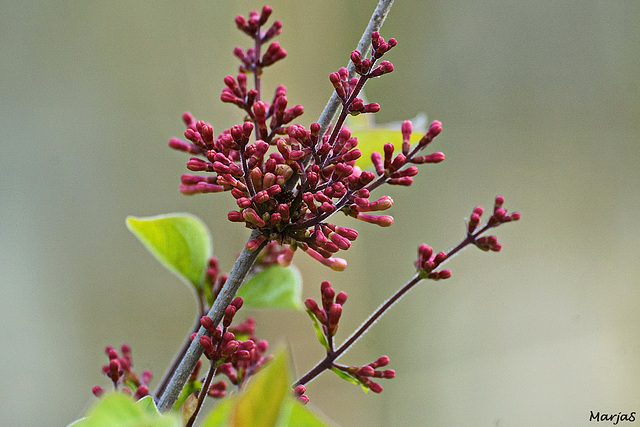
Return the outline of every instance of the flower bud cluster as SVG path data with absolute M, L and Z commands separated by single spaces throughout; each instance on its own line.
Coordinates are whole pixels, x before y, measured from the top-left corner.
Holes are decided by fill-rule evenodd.
M 444 160 L 445 156 L 442 152 L 438 152 L 421 156 L 416 155 L 426 147 L 442 130 L 442 124 L 438 121 L 432 122 L 427 132 L 416 145 L 412 148 L 409 140 L 412 130 L 412 125 L 411 121 L 403 121 L 401 129 L 403 139 L 401 152 L 394 156 L 395 146 L 391 143 L 386 143 L 383 148 L 383 153 L 373 152 L 371 157 L 376 173 L 380 177 L 384 177 L 386 183 L 394 185 L 410 186 L 413 182 L 413 178 L 418 172 L 417 167 L 409 164 L 438 163 Z
M 211 299 L 209 303 L 213 302 L 219 293 L 222 288 L 228 277 L 228 274 L 221 274 L 219 267 L 218 259 L 216 257 L 212 257 L 209 261 L 205 274 L 204 286 L 208 287 L 209 291 L 208 293 Z
M 321 284 L 321 308 L 316 301 L 310 298 L 305 301 L 305 306 L 308 313 L 316 318 L 321 325 L 323 332 L 327 338 L 333 337 L 337 331 L 339 322 L 342 312 L 342 307 L 348 298 L 346 292 L 339 292 L 337 296 L 329 281 L 323 281 Z
M 470 217 L 467 227 L 467 234 L 473 237 L 473 243 L 480 249 L 484 251 L 493 251 L 497 252 L 501 250 L 502 246 L 498 241 L 495 235 L 478 237 L 481 233 L 490 228 L 496 227 L 507 222 L 516 221 L 520 219 L 520 215 L 517 211 L 510 214 L 502 207 L 505 198 L 501 196 L 496 196 L 494 204 L 493 212 L 486 224 L 481 230 L 477 231 L 484 210 L 482 206 L 477 206 L 473 211 Z
M 304 385 L 300 384 L 295 387 L 293 391 L 294 395 L 301 403 L 306 405 L 309 401 L 309 397 L 305 395 L 306 391 L 306 387 Z
M 124 344 L 120 347 L 122 355 L 119 355 L 117 350 L 111 346 L 105 347 L 105 352 L 110 362 L 102 367 L 102 372 L 111 379 L 115 390 L 119 389 L 128 394 L 133 394 L 135 399 L 140 399 L 149 394 L 149 390 L 148 385 L 153 376 L 150 370 L 144 370 L 139 378 L 133 370 L 133 364 L 130 345 Z M 101 387 L 96 385 L 92 389 L 93 394 L 98 398 L 106 391 Z M 132 389 L 136 390 L 133 393 Z
M 240 297 L 236 297 L 227 307 L 222 322 L 222 327 L 219 326 L 215 327 L 211 318 L 207 316 L 203 316 L 200 321 L 201 325 L 209 332 L 210 336 L 206 335 L 200 336 L 199 341 L 204 350 L 205 357 L 217 363 L 228 360 L 243 359 L 250 357 L 247 348 L 253 347 L 254 343 L 250 339 L 247 343 L 235 340 L 235 335 L 231 332 L 227 330 L 231 324 L 236 313 L 242 306 L 244 300 Z
M 270 360 L 270 356 L 264 355 L 269 345 L 266 340 L 258 340 L 255 334 L 255 320 L 250 318 L 239 324 L 232 325 L 235 314 L 242 307 L 243 299 L 237 296 L 226 309 L 221 326 L 214 327 L 212 318 L 205 316 L 201 317 L 201 324 L 210 334 L 200 336 L 199 341 L 203 349 L 204 356 L 217 366 L 217 372 L 225 375 L 232 384 L 240 386 L 265 363 Z M 208 390 L 209 395 L 216 397 L 224 397 L 227 385 L 222 382 L 214 383 Z M 237 340 L 236 336 L 242 336 L 246 340 Z
M 444 252 L 440 252 L 436 254 L 433 253 L 433 249 L 424 243 L 418 246 L 418 258 L 415 262 L 415 266 L 419 270 L 421 278 L 426 278 L 434 280 L 446 279 L 451 277 L 451 270 L 446 270 L 436 271 L 436 268 L 447 259 L 447 254 Z
M 270 241 L 263 249 L 257 258 L 254 264 L 254 267 L 263 268 L 276 264 L 285 267 L 291 264 L 294 254 L 294 249 L 289 246 L 284 246 L 274 241 Z
M 259 46 L 265 43 L 281 33 L 282 29 L 282 22 L 278 20 L 273 23 L 267 30 L 262 31 L 262 27 L 267 21 L 273 10 L 270 6 L 264 6 L 261 12 L 255 11 L 251 11 L 247 20 L 239 14 L 235 20 L 237 27 L 256 41 Z M 256 48 L 249 48 L 246 52 L 238 46 L 234 51 L 235 56 L 241 60 L 242 64 L 240 68 L 240 73 L 249 72 L 258 72 L 261 68 L 272 64 L 286 56 L 286 51 L 280 47 L 279 43 L 273 42 L 267 49 L 260 59 L 259 52 Z
M 370 192 L 382 184 L 410 185 L 417 170 L 416 166 L 407 164 L 437 163 L 445 159 L 442 153 L 417 156 L 441 130 L 440 122 L 433 122 L 426 134 L 414 148 L 410 148 L 411 121 L 403 124 L 403 152 L 393 157 L 394 145 L 386 143 L 383 156 L 377 152 L 372 156 L 376 173 L 361 170 L 354 164 L 361 155 L 357 140 L 343 124 L 349 114 L 372 113 L 381 109 L 378 103 L 365 104 L 358 96 L 367 80 L 393 71 L 393 65 L 387 61 L 376 62 L 398 43 L 394 39 L 384 40 L 377 31 L 373 33 L 370 57 L 366 58 L 358 51 L 352 52 L 351 57 L 359 76 L 350 78 L 346 67 L 330 74 L 330 80 L 342 103 L 342 111 L 331 132 L 322 133 L 320 123 L 312 123 L 308 128 L 292 122 L 305 112 L 301 104 L 289 108 L 284 85 L 277 86 L 271 103 L 261 100 L 260 80 L 263 68 L 284 57 L 286 53 L 275 41 L 262 53 L 260 46 L 280 33 L 282 25 L 278 20 L 265 31 L 261 30 L 273 10 L 266 5 L 261 12 L 252 11 L 247 18 L 237 16 L 235 25 L 254 40 L 254 47 L 244 50 L 238 47 L 233 52 L 241 60 L 240 75 L 225 77 L 221 100 L 235 105 L 244 112 L 245 121 L 215 135 L 211 124 L 197 120 L 188 112 L 181 117 L 186 125 L 185 139 L 171 138 L 169 147 L 191 154 L 186 167 L 191 171 L 205 174 L 183 174 L 179 191 L 187 195 L 229 191 L 236 201 L 237 209 L 228 212 L 228 219 L 261 231 L 260 235 L 246 244 L 248 250 L 260 249 L 266 241 L 290 246 L 290 251 L 278 254 L 277 263 L 289 263 L 294 250 L 299 248 L 324 265 L 338 271 L 346 268 L 346 260 L 334 256 L 339 251 L 348 249 L 359 233 L 354 229 L 339 227 L 326 221 L 329 217 L 339 211 L 365 222 L 385 227 L 393 225 L 393 216 L 370 213 L 389 209 L 394 202 L 388 195 L 370 201 Z M 249 89 L 247 73 L 254 73 L 254 89 Z
M 389 356 L 382 356 L 375 361 L 363 366 L 351 366 L 344 368 L 338 368 L 345 370 L 348 374 L 356 379 L 364 386 L 376 393 L 380 393 L 384 390 L 381 385 L 372 380 L 372 378 L 379 378 L 390 379 L 395 377 L 395 371 L 391 369 L 383 370 L 377 370 L 377 368 L 386 366 L 389 362 Z

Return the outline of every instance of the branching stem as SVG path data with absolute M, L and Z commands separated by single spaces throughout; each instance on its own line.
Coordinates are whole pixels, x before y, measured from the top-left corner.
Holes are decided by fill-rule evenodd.
M 369 317 L 342 345 L 335 350 L 331 347 L 326 356 L 311 369 L 294 383 L 293 388 L 301 384 L 303 385 L 311 381 L 321 373 L 334 365 L 334 361 L 344 353 L 361 337 L 369 330 L 371 326 L 387 312 L 390 307 L 422 280 L 418 272 L 411 279 L 395 292 L 381 305 Z M 448 251 L 446 259 L 439 265 L 443 264 L 465 247 L 470 244 L 474 243 L 477 238 L 493 226 L 488 224 L 483 227 L 474 233 L 468 235 L 456 246 Z
M 202 354 L 203 350 L 199 343 L 199 337 L 206 333 L 206 328 L 200 327 L 197 334 L 185 352 L 166 387 L 158 392 L 158 408 L 160 412 L 167 412 L 172 408 Z M 214 326 L 219 324 L 227 307 L 235 296 L 251 266 L 268 241 L 266 240 L 254 251 L 249 251 L 244 248 L 234 265 L 225 283 L 208 314 L 212 318 Z M 366 52 L 371 48 L 371 33 L 380 29 L 392 5 L 395 0 L 380 0 L 357 47 L 360 52 Z M 319 120 L 321 126 L 320 139 L 324 135 L 340 104 L 340 99 L 334 91 Z M 256 89 L 260 93 L 260 70 L 255 70 L 255 81 Z M 347 67 L 350 77 L 354 76 L 355 65 L 350 61 Z M 261 232 L 254 230 L 251 235 L 250 240 L 258 238 Z
M 266 239 L 256 250 L 250 251 L 244 248 L 237 259 L 224 285 L 215 300 L 213 305 L 207 314 L 213 321 L 214 326 L 219 324 L 224 314 L 226 308 L 231 302 L 244 280 L 250 268 L 259 254 L 268 241 Z M 200 327 L 196 336 L 192 341 L 171 378 L 164 392 L 159 396 L 158 409 L 161 412 L 167 412 L 172 408 L 185 384 L 202 354 L 203 350 L 199 342 L 199 337 L 208 332 L 204 327 Z M 249 240 L 259 237 L 260 231 L 254 229 Z

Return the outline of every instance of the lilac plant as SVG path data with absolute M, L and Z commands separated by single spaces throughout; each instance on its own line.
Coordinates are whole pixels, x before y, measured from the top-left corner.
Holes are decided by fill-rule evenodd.
M 348 263 L 337 255 L 349 249 L 360 233 L 356 229 L 335 225 L 330 217 L 339 212 L 366 223 L 386 227 L 393 225 L 393 217 L 382 213 L 395 203 L 389 195 L 373 196 L 374 191 L 384 185 L 411 186 L 420 165 L 443 162 L 444 153 L 429 151 L 430 145 L 442 130 L 441 122 L 433 121 L 421 137 L 415 139 L 411 121 L 404 121 L 400 128 L 401 146 L 386 143 L 370 156 L 370 169 L 355 164 L 362 155 L 358 140 L 345 124 L 348 117 L 379 112 L 380 104 L 363 102 L 362 90 L 366 83 L 394 71 L 394 65 L 386 59 L 389 53 L 398 43 L 393 37 L 386 41 L 374 27 L 364 38 L 370 45 L 351 52 L 349 68 L 341 68 L 328 76 L 339 111 L 333 125 L 330 105 L 319 121 L 306 126 L 298 122 L 305 111 L 301 104 L 290 106 L 285 85 L 277 86 L 272 96 L 266 97 L 262 89 L 262 79 L 266 68 L 285 58 L 287 53 L 274 38 L 282 32 L 282 23 L 278 20 L 266 26 L 273 9 L 265 5 L 261 11 L 252 11 L 247 18 L 238 15 L 234 22 L 253 42 L 250 48 L 235 47 L 233 53 L 240 61 L 239 74 L 225 76 L 221 100 L 242 110 L 242 122 L 216 134 L 211 124 L 196 119 L 188 111 L 181 116 L 185 126 L 184 138 L 170 138 L 169 147 L 192 155 L 187 162 L 189 173 L 182 175 L 179 190 L 186 195 L 227 192 L 234 198 L 237 208 L 228 212 L 227 219 L 251 229 L 251 235 L 229 274 L 222 274 L 216 258 L 209 258 L 202 274 L 204 280 L 193 279 L 199 306 L 199 319 L 176 359 L 152 396 L 160 412 L 181 406 L 185 425 L 192 425 L 206 397 L 223 398 L 231 385 L 239 390 L 244 388 L 249 378 L 269 363 L 268 344 L 256 337 L 253 318 L 232 326 L 236 312 L 243 306 L 243 299 L 235 296 L 245 278 L 273 266 L 289 266 L 297 249 L 336 271 L 344 270 Z M 469 218 L 464 238 L 449 251 L 436 252 L 425 244 L 419 245 L 414 276 L 401 287 L 340 345 L 336 345 L 335 339 L 347 293 L 335 291 L 327 280 L 320 285 L 320 300 L 307 299 L 304 305 L 326 354 L 313 368 L 290 385 L 290 390 L 299 402 L 308 403 L 307 384 L 324 371 L 331 370 L 340 377 L 377 393 L 383 390 L 378 380 L 395 378 L 395 370 L 385 368 L 391 363 L 387 355 L 360 366 L 348 366 L 336 362 L 395 302 L 423 279 L 440 280 L 451 277 L 451 271 L 440 267 L 465 246 L 474 245 L 484 251 L 498 251 L 502 248 L 495 236 L 485 236 L 488 230 L 521 217 L 517 212 L 509 214 L 503 207 L 504 198 L 497 196 L 490 218 L 481 226 L 482 207 L 476 207 Z M 126 386 L 138 399 L 150 393 L 148 387 L 150 373 L 143 373 L 141 381 L 134 375 L 128 346 L 122 346 L 122 357 L 110 346 L 106 352 L 111 362 L 102 369 L 117 389 Z M 382 2 L 371 21 L 379 28 L 392 2 Z M 201 378 L 202 355 L 210 362 L 207 374 Z M 105 390 L 96 386 L 93 393 L 100 396 Z M 218 374 L 224 380 L 213 381 Z

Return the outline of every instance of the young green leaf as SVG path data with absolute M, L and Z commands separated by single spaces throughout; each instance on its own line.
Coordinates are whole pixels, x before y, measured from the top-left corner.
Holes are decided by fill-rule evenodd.
M 278 421 L 277 427 L 328 427 L 328 424 L 315 414 L 306 406 L 304 405 L 292 396 L 288 396 L 286 399 L 288 402 L 288 411 L 282 415 Z
M 212 252 L 210 236 L 207 227 L 197 218 L 188 214 L 170 214 L 151 217 L 127 217 L 127 227 L 164 266 L 198 290 L 202 287 L 202 280 Z
M 180 421 L 176 414 L 170 414 L 162 415 L 155 411 L 151 410 L 148 399 L 143 402 L 135 402 L 130 396 L 120 393 L 112 393 L 98 400 L 88 412 L 87 417 L 70 424 L 69 427 L 129 427 L 133 426 L 148 427 L 180 427 Z M 155 407 L 151 399 L 151 404 Z
M 185 385 L 178 398 L 174 405 L 174 409 L 178 409 L 178 408 L 182 407 L 186 400 L 194 393 L 202 389 L 203 385 L 201 381 L 197 380 L 192 381 L 188 381 Z
M 369 387 L 360 381 L 356 378 L 341 370 L 335 367 L 332 367 L 331 370 L 339 377 L 348 382 L 358 385 L 360 385 L 362 389 L 365 393 L 369 393 Z
M 279 265 L 271 265 L 251 277 L 242 286 L 236 295 L 244 298 L 244 305 L 250 307 L 283 308 L 299 310 L 303 307 L 301 296 L 302 290 L 302 280 L 299 271 L 293 266 L 284 267 Z
M 310 310 L 306 310 L 307 313 L 314 323 L 313 326 L 318 340 L 323 346 L 327 350 L 329 350 L 329 345 L 326 338 L 324 334 L 321 326 L 318 320 L 315 316 Z
M 238 398 L 232 418 L 236 425 L 261 427 L 274 426 L 279 415 L 285 395 L 290 392 L 289 382 L 288 359 L 286 351 L 282 349 L 275 354 L 274 359 L 258 374 L 254 377 L 245 390 Z
M 271 427 L 275 426 L 284 404 L 286 395 L 291 392 L 289 385 L 288 357 L 285 350 L 279 350 L 273 359 L 251 380 L 246 388 L 237 396 L 225 405 L 218 405 L 206 418 L 203 427 L 211 427 L 224 425 L 262 427 Z

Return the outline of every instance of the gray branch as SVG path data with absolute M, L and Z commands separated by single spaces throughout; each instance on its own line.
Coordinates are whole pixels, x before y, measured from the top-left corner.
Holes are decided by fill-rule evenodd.
M 254 251 L 248 251 L 245 247 L 237 259 L 223 287 L 214 302 L 214 303 L 207 315 L 213 319 L 214 326 L 219 324 L 225 312 L 227 306 L 231 303 L 253 263 L 264 246 L 264 244 Z M 167 386 L 163 394 L 159 397 L 158 408 L 160 412 L 165 412 L 171 410 L 194 368 L 203 352 L 203 350 L 199 343 L 199 338 L 206 332 L 206 328 L 200 327 L 197 335 L 192 342 Z M 257 238 L 260 234 L 259 230 L 254 230 L 249 239 L 251 240 Z

